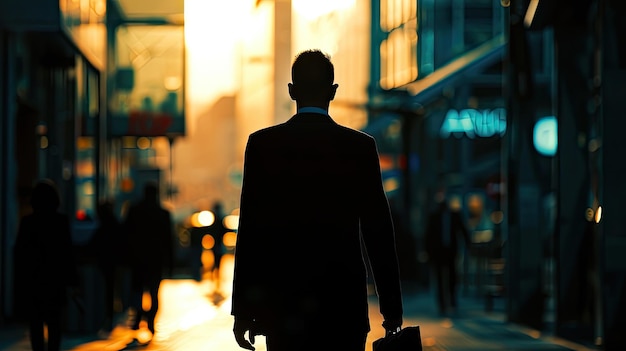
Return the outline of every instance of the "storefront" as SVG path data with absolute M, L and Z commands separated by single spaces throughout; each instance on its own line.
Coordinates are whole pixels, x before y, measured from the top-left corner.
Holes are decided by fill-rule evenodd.
M 504 135 L 507 131 L 506 101 L 503 97 L 500 68 L 504 53 L 504 45 L 500 43 L 491 48 L 488 55 L 482 55 L 459 71 L 449 73 L 451 78 L 444 81 L 427 83 L 428 90 L 414 95 L 408 94 L 385 99 L 387 105 L 372 107 L 371 115 L 372 121 L 364 130 L 376 137 L 381 153 L 381 165 L 392 208 L 399 220 L 398 227 L 409 235 L 415 251 L 418 265 L 424 266 L 422 241 L 426 215 L 434 205 L 434 196 L 441 186 L 445 186 L 450 196 L 458 198 L 473 233 L 475 243 L 486 243 L 498 240 L 501 209 L 499 190 L 494 188 L 501 184 Z M 425 284 L 428 277 L 427 267 L 420 267 L 419 280 Z M 468 264 L 466 274 L 480 274 L 472 270 Z M 393 106 L 387 104 L 394 99 L 399 102 Z M 494 76 L 485 77 L 494 70 Z M 416 87 L 409 85 L 406 90 Z
M 51 178 L 59 187 L 62 199 L 62 210 L 74 219 L 74 240 L 79 244 L 86 232 L 82 220 L 93 218 L 100 185 L 98 175 L 99 149 L 103 133 L 103 77 L 106 34 L 104 21 L 106 9 L 104 0 L 93 2 L 92 6 L 68 0 L 59 2 L 33 1 L 16 3 L 4 2 L 0 6 L 2 64 L 1 68 L 2 116 L 1 128 L 3 136 L 1 159 L 4 170 L 0 192 L 2 196 L 1 214 L 2 238 L 1 306 L 3 316 L 12 317 L 12 249 L 20 217 L 28 210 L 30 189 L 38 179 Z

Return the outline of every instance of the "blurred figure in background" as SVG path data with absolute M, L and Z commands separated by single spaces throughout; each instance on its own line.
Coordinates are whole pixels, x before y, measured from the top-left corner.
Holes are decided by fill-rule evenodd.
M 388 333 L 394 333 L 401 327 L 403 319 L 402 297 L 394 229 L 387 197 L 383 187 L 377 146 L 373 136 L 337 124 L 328 114 L 330 101 L 334 99 L 338 85 L 334 83 L 334 67 L 328 56 L 317 49 L 299 53 L 292 66 L 292 83 L 287 84 L 291 98 L 296 101 L 297 113 L 286 122 L 255 132 L 249 136 L 245 153 L 243 184 L 241 192 L 239 225 L 236 244 L 231 313 L 234 317 L 234 336 L 240 347 L 254 351 L 255 335 L 265 335 L 267 351 L 317 351 L 321 350 L 364 351 L 369 330 L 367 263 L 371 267 L 384 327 Z M 324 343 L 333 340 L 330 348 Z M 367 251 L 367 261 L 362 248 Z
M 446 191 L 442 189 L 435 194 L 436 207 L 434 211 L 429 214 L 425 235 L 425 248 L 436 279 L 436 286 L 437 302 L 439 313 L 443 315 L 448 312 L 449 307 L 454 313 L 457 307 L 457 270 L 459 250 L 458 242 L 462 239 L 464 246 L 469 247 L 470 243 L 469 233 L 464 222 L 460 212 L 457 210 L 452 210 L 448 202 Z
M 214 261 L 212 269 L 212 279 L 218 284 L 217 287 L 219 290 L 219 273 L 220 265 L 225 249 L 223 243 L 223 237 L 227 230 L 224 224 L 224 220 L 225 216 L 222 203 L 220 201 L 216 201 L 213 206 L 212 211 L 214 213 L 215 219 L 213 224 L 209 226 L 209 232 L 214 239 L 214 245 L 212 249 L 214 256 Z
M 131 206 L 128 210 L 124 223 L 124 227 L 129 243 L 128 260 L 131 273 L 131 307 L 137 312 L 132 329 L 139 329 L 141 321 L 145 318 L 150 333 L 155 334 L 155 320 L 158 309 L 158 291 L 162 279 L 172 275 L 173 266 L 174 230 L 170 212 L 160 204 L 158 185 L 152 181 L 145 185 L 143 198 L 138 203 Z M 142 307 L 142 297 L 145 291 L 149 292 L 151 301 L 150 308 L 145 312 Z
M 98 219 L 98 226 L 95 230 L 88 244 L 88 252 L 95 258 L 95 262 L 104 281 L 104 309 L 105 319 L 102 326 L 102 332 L 110 333 L 114 326 L 114 322 L 115 312 L 122 312 L 124 306 L 116 310 L 117 299 L 121 303 L 123 299 L 118 295 L 121 291 L 121 283 L 118 278 L 120 275 L 122 267 L 126 264 L 127 246 L 126 238 L 123 231 L 121 224 L 114 212 L 114 207 L 112 201 L 104 201 L 98 204 L 96 211 Z
M 61 201 L 55 182 L 46 179 L 37 183 L 33 189 L 30 201 L 33 212 L 21 218 L 18 230 L 15 247 L 16 282 L 18 295 L 25 304 L 29 326 L 29 335 L 33 351 L 60 351 L 63 323 L 65 314 L 69 289 L 78 292 L 79 277 L 72 244 L 70 224 L 68 215 L 58 212 Z M 45 338 L 47 326 L 47 344 Z

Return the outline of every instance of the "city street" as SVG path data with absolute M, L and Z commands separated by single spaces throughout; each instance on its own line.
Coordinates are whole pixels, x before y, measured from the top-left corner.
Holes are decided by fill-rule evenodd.
M 68 335 L 63 342 L 63 350 L 71 351 L 164 350 L 204 351 L 208 350 L 231 351 L 243 350 L 236 344 L 232 332 L 232 318 L 230 314 L 230 292 L 232 277 L 232 255 L 226 255 L 223 261 L 219 285 L 207 278 L 201 282 L 190 279 L 164 280 L 160 294 L 161 303 L 156 325 L 156 335 L 148 345 L 142 345 L 132 339 L 147 340 L 151 337 L 146 329 L 141 329 L 137 332 L 127 328 L 122 320 L 108 338 L 95 335 Z M 497 302 L 493 313 L 485 313 L 483 302 L 475 298 L 463 297 L 460 302 L 461 310 L 453 316 L 443 317 L 437 315 L 433 297 L 426 292 L 419 294 L 409 294 L 405 296 L 405 326 L 420 325 L 422 336 L 423 349 L 429 351 L 447 350 L 452 351 L 504 350 L 513 351 L 531 350 L 535 351 L 568 350 L 584 351 L 592 349 L 504 322 L 500 307 Z M 0 351 L 25 351 L 30 349 L 25 330 L 0 330 Z M 372 330 L 369 334 L 366 351 L 372 351 L 372 341 L 382 336 L 381 318 L 377 309 L 376 300 L 372 298 L 370 308 Z M 258 337 L 255 345 L 258 351 L 266 350 L 263 337 Z

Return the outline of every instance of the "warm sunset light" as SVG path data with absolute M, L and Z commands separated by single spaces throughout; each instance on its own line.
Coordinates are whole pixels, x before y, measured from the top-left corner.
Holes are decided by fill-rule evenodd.
M 303 0 L 292 0 L 292 6 L 294 11 L 299 15 L 311 20 L 338 10 L 349 9 L 355 5 L 356 0 L 319 0 L 315 1 Z
M 239 62 L 236 58 L 239 38 L 243 35 L 248 27 L 247 15 L 255 2 L 251 0 L 233 0 L 218 2 L 202 0 L 185 0 L 185 37 L 187 52 L 187 71 L 194 73 L 187 76 L 186 84 L 189 113 L 193 121 L 196 111 L 208 106 L 221 95 L 231 95 L 237 88 L 237 71 Z M 188 127 L 193 127 L 193 123 Z

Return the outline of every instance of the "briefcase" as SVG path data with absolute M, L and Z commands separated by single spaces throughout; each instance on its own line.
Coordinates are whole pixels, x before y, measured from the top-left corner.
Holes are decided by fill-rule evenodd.
M 389 334 L 382 338 L 377 339 L 373 343 L 373 351 L 422 351 L 421 335 L 419 326 L 410 326 L 402 329 L 398 332 L 394 334 Z

